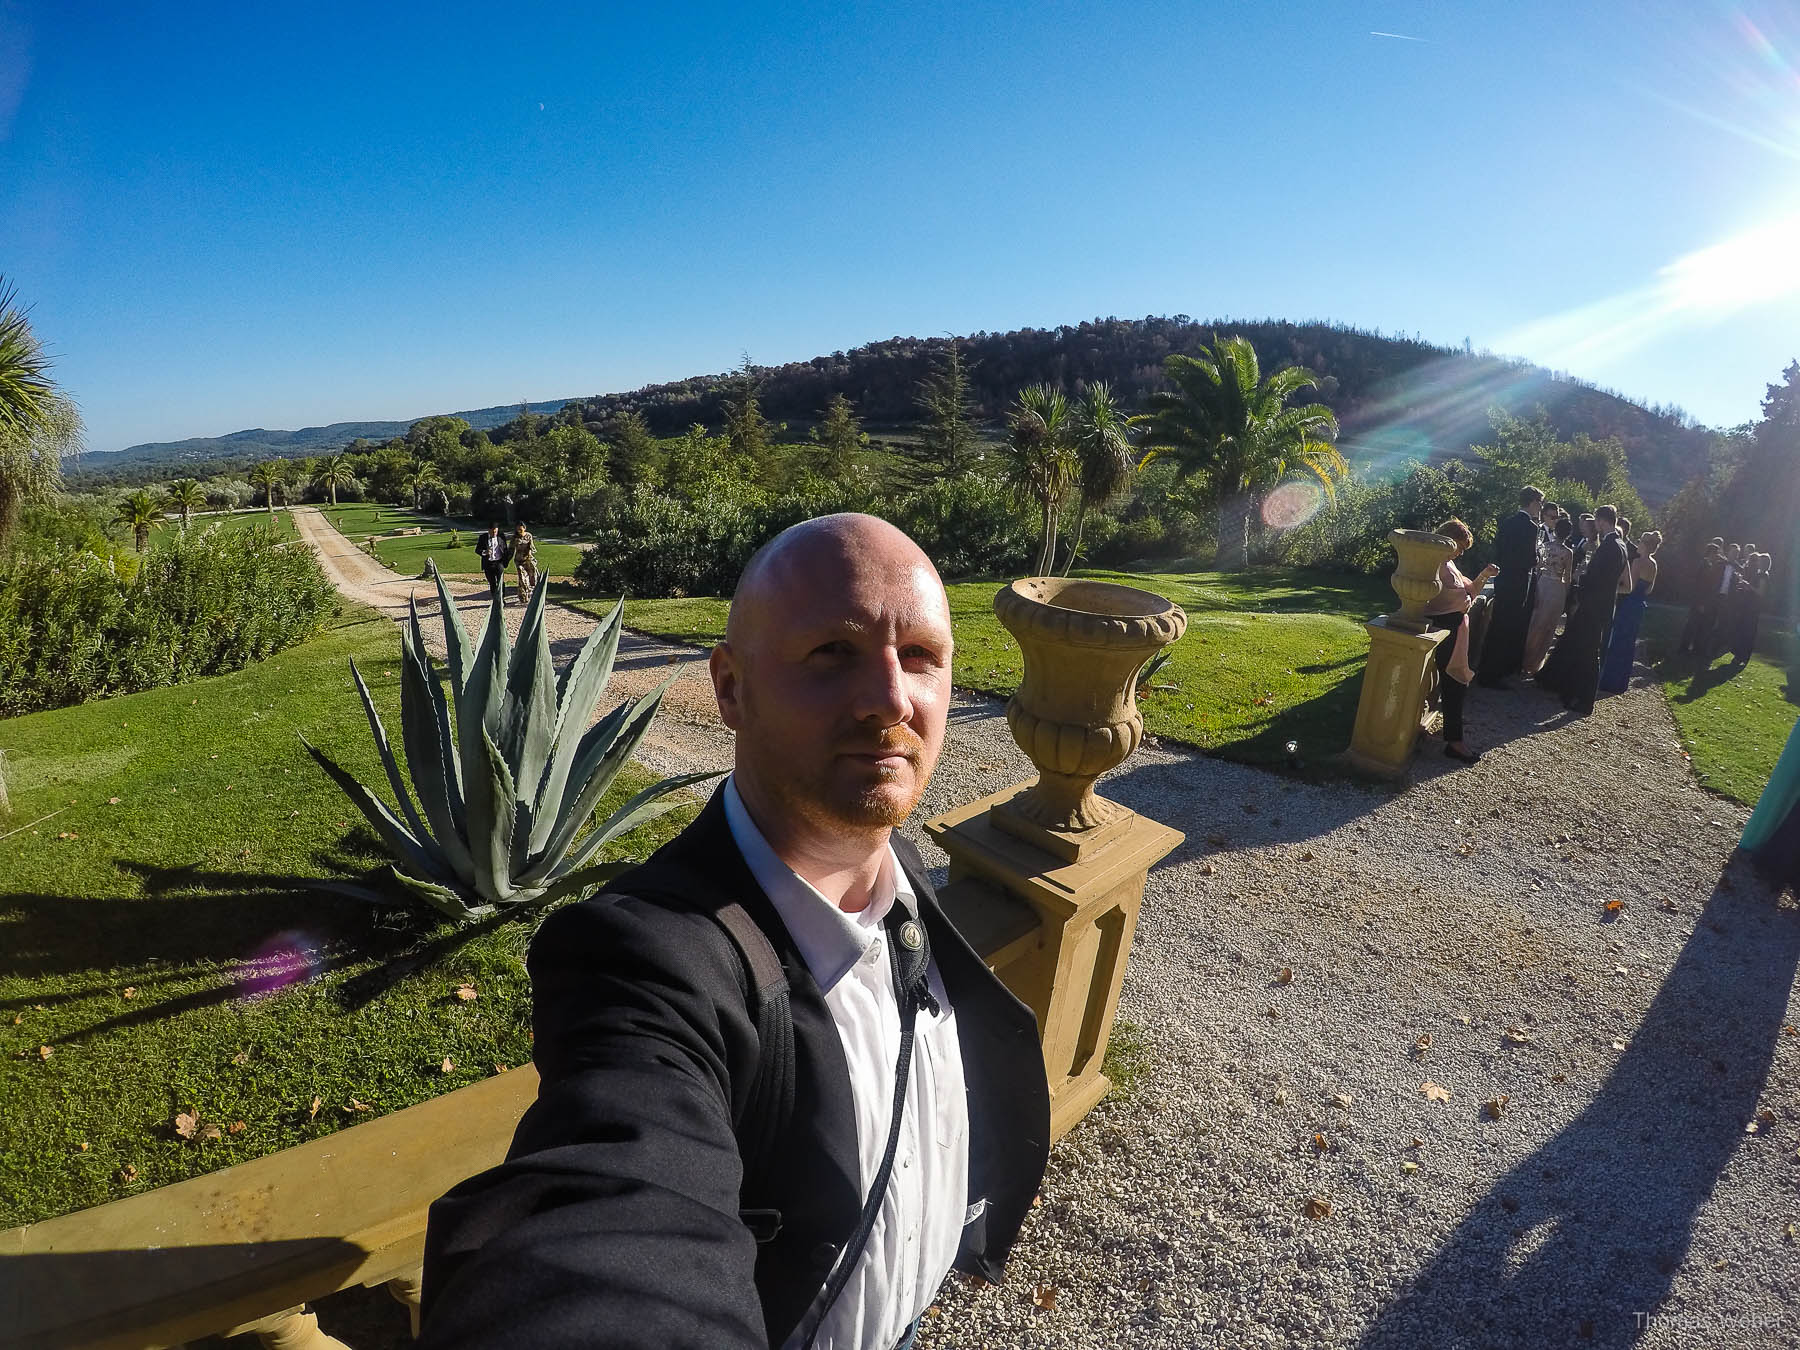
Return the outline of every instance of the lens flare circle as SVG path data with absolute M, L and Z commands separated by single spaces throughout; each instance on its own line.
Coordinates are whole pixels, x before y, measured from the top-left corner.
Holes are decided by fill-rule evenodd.
M 1292 529 L 1304 524 L 1323 508 L 1325 501 L 1324 493 L 1318 485 L 1309 482 L 1297 481 L 1282 484 L 1274 489 L 1263 501 L 1261 515 L 1265 525 L 1274 529 Z

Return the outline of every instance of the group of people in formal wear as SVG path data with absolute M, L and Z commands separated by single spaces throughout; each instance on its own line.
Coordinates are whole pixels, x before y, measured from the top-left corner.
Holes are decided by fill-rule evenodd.
M 528 603 L 535 588 L 539 574 L 534 537 L 523 522 L 517 523 L 510 536 L 503 534 L 499 522 L 493 522 L 486 533 L 477 537 L 476 548 L 492 597 L 502 599 L 506 566 L 509 561 L 515 565 L 515 583 L 520 603 Z
M 1695 596 L 1679 646 L 1681 654 L 1694 654 L 1703 665 L 1710 666 L 1722 650 L 1730 650 L 1733 665 L 1746 665 L 1754 649 L 1772 571 L 1772 556 L 1751 544 L 1729 543 L 1717 536 L 1706 544 L 1696 572 Z
M 1471 684 L 1502 690 L 1523 675 L 1558 695 L 1567 709 L 1581 717 L 1591 712 L 1598 691 L 1621 692 L 1629 685 L 1643 612 L 1657 580 L 1661 534 L 1651 529 L 1634 538 L 1630 521 L 1609 504 L 1575 517 L 1529 485 L 1520 491 L 1518 510 L 1498 525 L 1495 562 L 1470 578 L 1455 563 L 1474 544 L 1474 532 L 1460 518 L 1443 521 L 1434 531 L 1456 544 L 1456 553 L 1440 565 L 1438 593 L 1425 606 L 1430 630 L 1449 632 L 1436 651 L 1446 756 L 1468 764 L 1480 757 L 1466 742 L 1463 712 Z

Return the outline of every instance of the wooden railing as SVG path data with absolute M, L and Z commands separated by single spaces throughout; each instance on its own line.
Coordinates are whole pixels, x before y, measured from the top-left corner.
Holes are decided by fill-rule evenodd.
M 253 1332 L 277 1350 L 322 1350 L 342 1344 L 320 1332 L 305 1304 L 341 1289 L 384 1284 L 412 1308 L 415 1329 L 427 1207 L 450 1187 L 502 1160 L 520 1116 L 536 1096 L 537 1072 L 527 1065 L 407 1109 L 250 1162 L 69 1215 L 0 1232 L 0 1343 L 12 1350 L 158 1350 L 209 1335 Z

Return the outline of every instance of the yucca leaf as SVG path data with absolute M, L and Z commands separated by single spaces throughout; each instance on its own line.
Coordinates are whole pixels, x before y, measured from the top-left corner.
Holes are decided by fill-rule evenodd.
M 419 872 L 444 881 L 452 878 L 439 876 L 434 858 L 381 801 L 354 777 L 300 736 L 303 745 L 314 759 L 346 794 L 369 821 L 392 854 L 406 862 Z
M 355 686 L 361 698 L 377 748 L 395 798 L 412 833 L 419 838 L 422 847 L 430 847 L 432 843 L 402 778 L 381 719 L 365 682 L 353 658 L 349 662 Z M 403 729 L 405 719 L 403 706 Z
M 402 719 L 403 742 L 421 808 L 431 827 L 435 844 L 444 857 L 445 869 L 466 886 L 474 884 L 474 869 L 452 808 L 452 792 L 460 799 L 460 790 L 453 786 L 443 758 L 443 740 L 448 731 L 440 719 L 447 719 L 447 712 L 441 709 L 441 692 L 431 672 L 428 655 L 415 642 L 412 632 L 402 627 Z
M 529 871 L 519 878 L 521 884 L 540 885 L 571 846 L 578 831 L 594 811 L 613 780 L 646 735 L 666 689 L 677 675 L 670 675 L 658 687 L 632 704 L 614 735 L 594 742 L 589 754 L 579 757 L 543 850 L 536 855 Z
M 587 726 L 593 710 L 611 677 L 621 634 L 623 605 L 622 598 L 559 678 L 557 719 L 550 756 L 534 800 L 534 822 L 530 846 L 534 855 L 543 849 L 555 819 L 554 805 L 560 804 L 570 772 L 586 739 L 594 733 Z
M 429 563 L 438 593 L 447 654 L 446 661 L 450 676 L 453 697 L 460 699 L 473 659 L 473 646 L 444 578 L 433 561 Z
M 544 616 L 548 586 L 537 586 L 527 607 L 507 672 L 506 697 L 497 739 L 507 758 L 513 777 L 535 803 L 545 764 L 551 749 L 558 714 L 555 673 Z
M 671 799 L 671 795 L 694 784 L 723 776 L 726 769 L 672 776 L 641 790 L 603 824 L 580 841 L 551 873 L 549 879 L 553 882 L 579 868 L 610 842 L 633 829 L 687 804 L 685 800 Z

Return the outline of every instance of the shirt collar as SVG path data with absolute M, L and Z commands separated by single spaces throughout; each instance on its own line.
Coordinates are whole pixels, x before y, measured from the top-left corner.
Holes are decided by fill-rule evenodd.
M 727 778 L 722 798 L 728 828 L 753 876 L 776 909 L 821 992 L 828 992 L 856 964 L 876 937 L 881 922 L 896 902 L 909 914 L 916 908 L 914 896 L 890 844 L 872 902 L 858 913 L 845 913 L 783 861 L 770 845 L 750 815 L 735 784 L 735 775 Z

